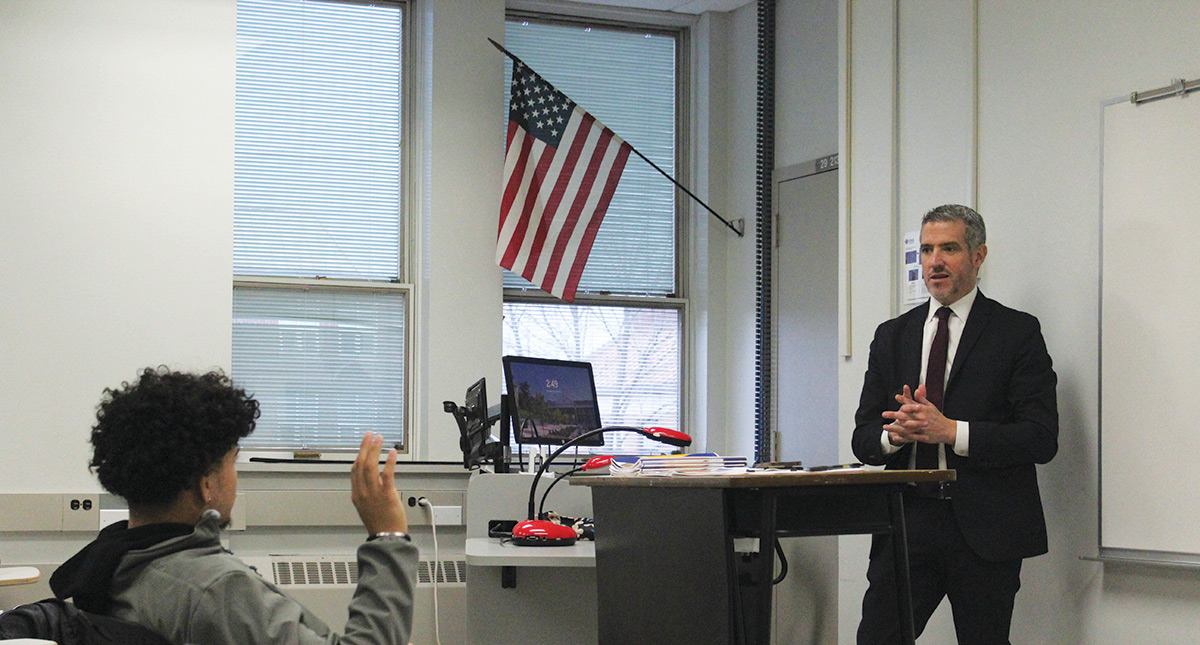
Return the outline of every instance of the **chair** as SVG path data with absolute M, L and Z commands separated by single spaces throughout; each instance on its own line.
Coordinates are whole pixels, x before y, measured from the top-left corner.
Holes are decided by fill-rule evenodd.
M 0 639 L 48 639 L 60 645 L 172 645 L 165 638 L 143 626 L 117 618 L 88 612 L 79 609 L 72 603 L 55 598 L 21 605 L 0 615 Z

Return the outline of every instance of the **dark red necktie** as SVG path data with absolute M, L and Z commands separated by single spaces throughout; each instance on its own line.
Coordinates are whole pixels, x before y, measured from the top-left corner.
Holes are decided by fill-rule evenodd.
M 949 336 L 948 319 L 952 310 L 942 305 L 935 314 L 938 319 L 938 326 L 931 346 L 927 365 L 925 383 L 927 400 L 941 411 L 944 400 L 945 374 L 948 352 Z M 915 468 L 920 469 L 939 469 L 938 444 L 917 443 Z

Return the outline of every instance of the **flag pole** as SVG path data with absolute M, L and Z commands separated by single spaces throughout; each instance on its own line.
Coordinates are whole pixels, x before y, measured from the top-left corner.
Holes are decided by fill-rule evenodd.
M 727 227 L 740 237 L 744 237 L 744 220 L 737 220 L 738 226 L 723 218 L 697 196 L 630 144 L 630 150 L 670 181 L 687 195 L 720 221 Z M 489 42 L 509 58 L 524 65 L 523 61 L 492 39 L 488 38 Z

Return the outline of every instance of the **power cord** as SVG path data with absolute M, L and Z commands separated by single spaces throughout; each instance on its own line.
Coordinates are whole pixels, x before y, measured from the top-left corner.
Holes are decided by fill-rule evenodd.
M 777 577 L 773 580 L 772 585 L 777 585 L 785 579 L 788 573 L 788 562 L 779 540 L 776 538 L 774 549 L 780 560 L 780 571 Z
M 543 494 L 538 509 L 538 513 L 536 517 L 531 519 L 541 519 L 546 500 L 552 488 L 558 483 L 564 479 L 575 473 L 582 472 L 583 468 L 575 468 L 569 471 L 559 474 L 556 477 L 546 489 Z
M 417 505 L 425 508 L 428 513 L 434 547 L 434 562 L 432 579 L 433 585 L 433 601 L 436 643 L 440 645 L 440 625 L 438 595 L 438 577 L 442 564 L 440 559 L 436 528 L 436 524 L 433 507 L 427 498 L 423 496 L 417 499 Z

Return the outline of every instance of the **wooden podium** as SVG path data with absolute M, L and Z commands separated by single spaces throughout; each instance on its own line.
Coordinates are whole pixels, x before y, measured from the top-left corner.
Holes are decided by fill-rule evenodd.
M 915 641 L 903 509 L 903 492 L 907 483 L 954 481 L 953 470 L 835 470 L 818 472 L 776 472 L 713 476 L 611 476 L 573 477 L 570 484 L 590 486 L 596 523 L 596 563 L 600 643 L 687 642 L 770 643 L 771 597 L 775 541 L 781 537 L 892 533 L 902 631 L 908 643 Z M 755 563 L 750 586 L 739 583 L 732 539 L 757 536 L 760 556 Z

